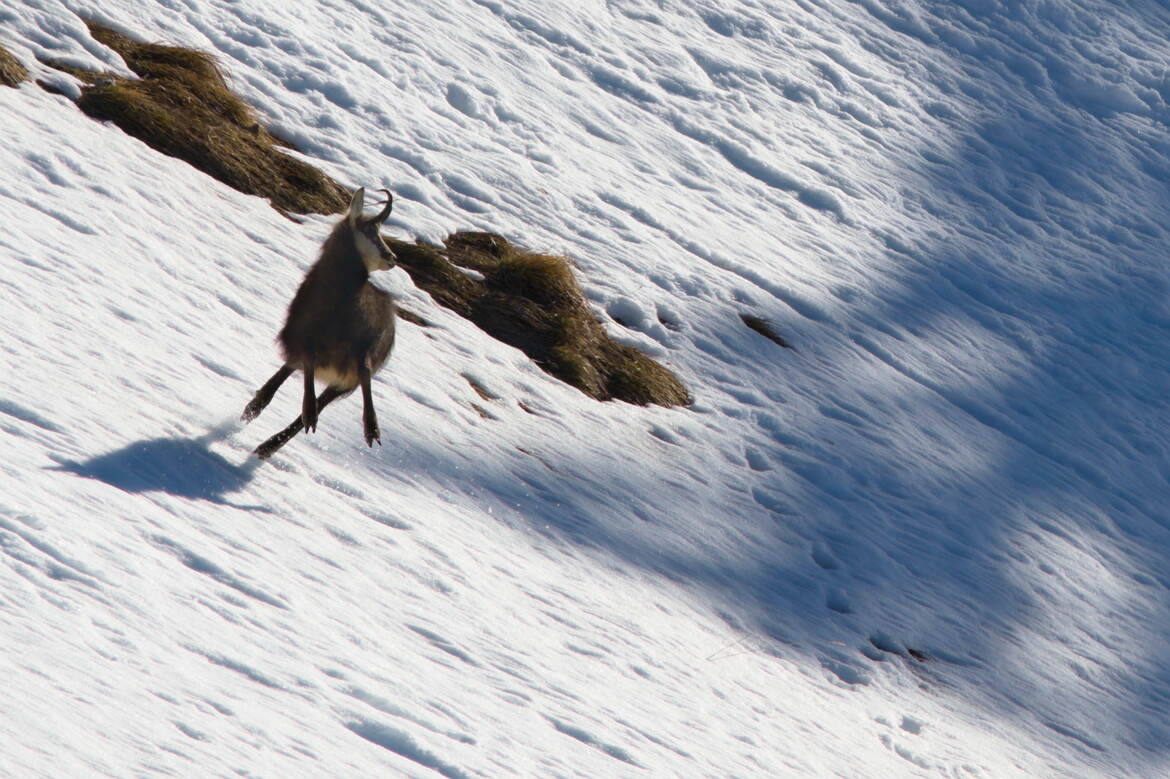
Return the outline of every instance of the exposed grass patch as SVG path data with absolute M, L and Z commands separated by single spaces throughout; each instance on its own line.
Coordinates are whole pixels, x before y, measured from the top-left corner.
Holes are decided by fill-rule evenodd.
M 497 234 L 466 232 L 448 236 L 444 247 L 406 243 L 386 237 L 404 269 L 441 304 L 466 317 L 495 338 L 522 350 L 546 371 L 599 400 L 617 399 L 637 404 L 686 405 L 691 397 L 675 374 L 635 348 L 617 343 L 610 337 L 588 307 L 568 261 L 558 256 L 522 251 Z M 481 275 L 481 279 L 461 269 L 467 268 Z
M 398 318 L 399 318 L 421 327 L 429 327 L 430 325 L 420 316 L 411 310 L 399 304 L 396 308 Z
M 110 29 L 92 22 L 86 22 L 95 39 L 117 52 L 140 79 L 125 79 L 109 73 L 93 73 L 62 67 L 86 83 L 77 105 L 93 118 L 110 121 L 162 153 L 182 159 L 239 191 L 268 198 L 278 210 L 296 213 L 338 213 L 345 209 L 351 193 L 317 169 L 276 149 L 280 142 L 263 129 L 248 105 L 231 92 L 211 54 L 185 48 L 136 42 Z
M 499 396 L 489 390 L 481 383 L 473 377 L 464 374 L 463 378 L 467 381 L 469 385 L 476 393 L 482 399 L 486 401 L 496 401 L 501 400 Z
M 545 254 L 512 251 L 505 252 L 491 272 L 492 286 L 497 290 L 519 296 L 541 304 L 554 305 L 583 297 L 568 262 L 563 258 Z
M 0 85 L 15 87 L 23 81 L 28 79 L 29 74 L 26 68 L 6 49 L 0 45 Z
M 741 314 L 741 319 L 749 328 L 780 346 L 786 348 L 794 348 L 791 344 L 778 333 L 769 321 L 758 316 L 749 314 Z

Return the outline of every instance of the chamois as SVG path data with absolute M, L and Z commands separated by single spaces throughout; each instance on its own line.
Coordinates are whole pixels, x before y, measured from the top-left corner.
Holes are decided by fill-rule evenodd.
M 285 364 L 259 389 L 244 410 L 241 419 L 247 423 L 260 414 L 283 383 L 296 369 L 303 372 L 302 414 L 287 427 L 253 450 L 262 459 L 267 459 L 302 430 L 315 431 L 319 412 L 334 400 L 352 393 L 359 385 L 362 391 L 364 436 L 368 447 L 381 438 L 371 395 L 371 377 L 382 367 L 394 345 L 396 309 L 390 296 L 369 283 L 369 273 L 394 267 L 397 259 L 378 231 L 392 210 L 393 196 L 387 189 L 384 209 L 374 217 L 363 217 L 364 189 L 360 187 L 353 195 L 347 213 L 326 239 L 316 263 L 310 268 L 290 304 L 285 323 L 278 337 Z M 319 396 L 315 396 L 315 379 L 327 384 Z

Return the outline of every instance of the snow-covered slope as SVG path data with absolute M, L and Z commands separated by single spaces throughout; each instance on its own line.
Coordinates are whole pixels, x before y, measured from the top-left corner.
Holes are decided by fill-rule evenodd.
M 260 466 L 247 452 L 298 413 L 292 388 L 246 429 L 235 419 L 278 360 L 272 336 L 330 221 L 292 222 L 31 85 L 0 91 L 0 563 L 0 773 L 5 775 L 504 776 L 1155 776 L 1170 772 L 1169 272 L 1170 13 L 1161 3 L 938 1 L 434 3 L 19 0 L 0 9 L 0 42 L 57 87 L 76 89 L 37 57 L 124 71 L 119 59 L 90 38 L 81 17 L 97 18 L 139 37 L 209 49 L 268 124 L 343 182 L 395 190 L 394 234 L 437 241 L 453 230 L 486 228 L 573 258 L 592 303 L 614 334 L 674 367 L 697 399 L 690 409 L 594 403 L 436 304 L 397 270 L 380 279 L 433 326 L 401 325 L 398 348 L 374 387 L 385 447 L 366 450 L 353 399 L 323 412 L 320 428 Z M 743 326 L 741 314 L 765 317 L 797 348 L 785 351 Z

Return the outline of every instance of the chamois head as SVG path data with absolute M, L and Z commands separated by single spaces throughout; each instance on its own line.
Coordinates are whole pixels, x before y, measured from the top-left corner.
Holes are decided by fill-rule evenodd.
M 393 197 L 389 190 L 381 189 L 388 196 L 383 210 L 375 216 L 369 217 L 363 216 L 364 196 L 364 188 L 358 188 L 352 197 L 348 210 L 345 223 L 353 233 L 354 243 L 367 271 L 387 270 L 396 266 L 396 256 L 381 237 L 380 228 L 391 212 L 393 204 Z

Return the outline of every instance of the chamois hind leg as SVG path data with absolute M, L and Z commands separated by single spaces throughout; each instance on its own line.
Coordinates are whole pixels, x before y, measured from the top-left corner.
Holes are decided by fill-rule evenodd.
M 365 440 L 368 446 L 372 446 L 375 441 L 381 446 L 380 432 L 372 399 L 371 376 L 369 369 L 364 359 L 359 361 L 358 374 L 362 393 L 363 405 L 363 412 L 362 416 Z
M 304 386 L 302 404 L 302 422 L 306 432 L 314 432 L 316 428 L 319 405 L 316 401 L 315 392 L 314 365 L 310 360 L 303 366 Z
M 303 429 L 303 417 L 298 417 L 282 431 L 274 435 L 257 447 L 254 452 L 261 460 L 266 460 Z M 329 386 L 316 399 L 316 410 L 319 411 L 323 409 L 334 400 L 349 394 L 353 390 L 344 390 Z
M 294 369 L 286 363 L 259 389 L 243 411 L 241 418 L 246 424 L 256 418 L 269 403 L 285 380 L 293 373 Z

